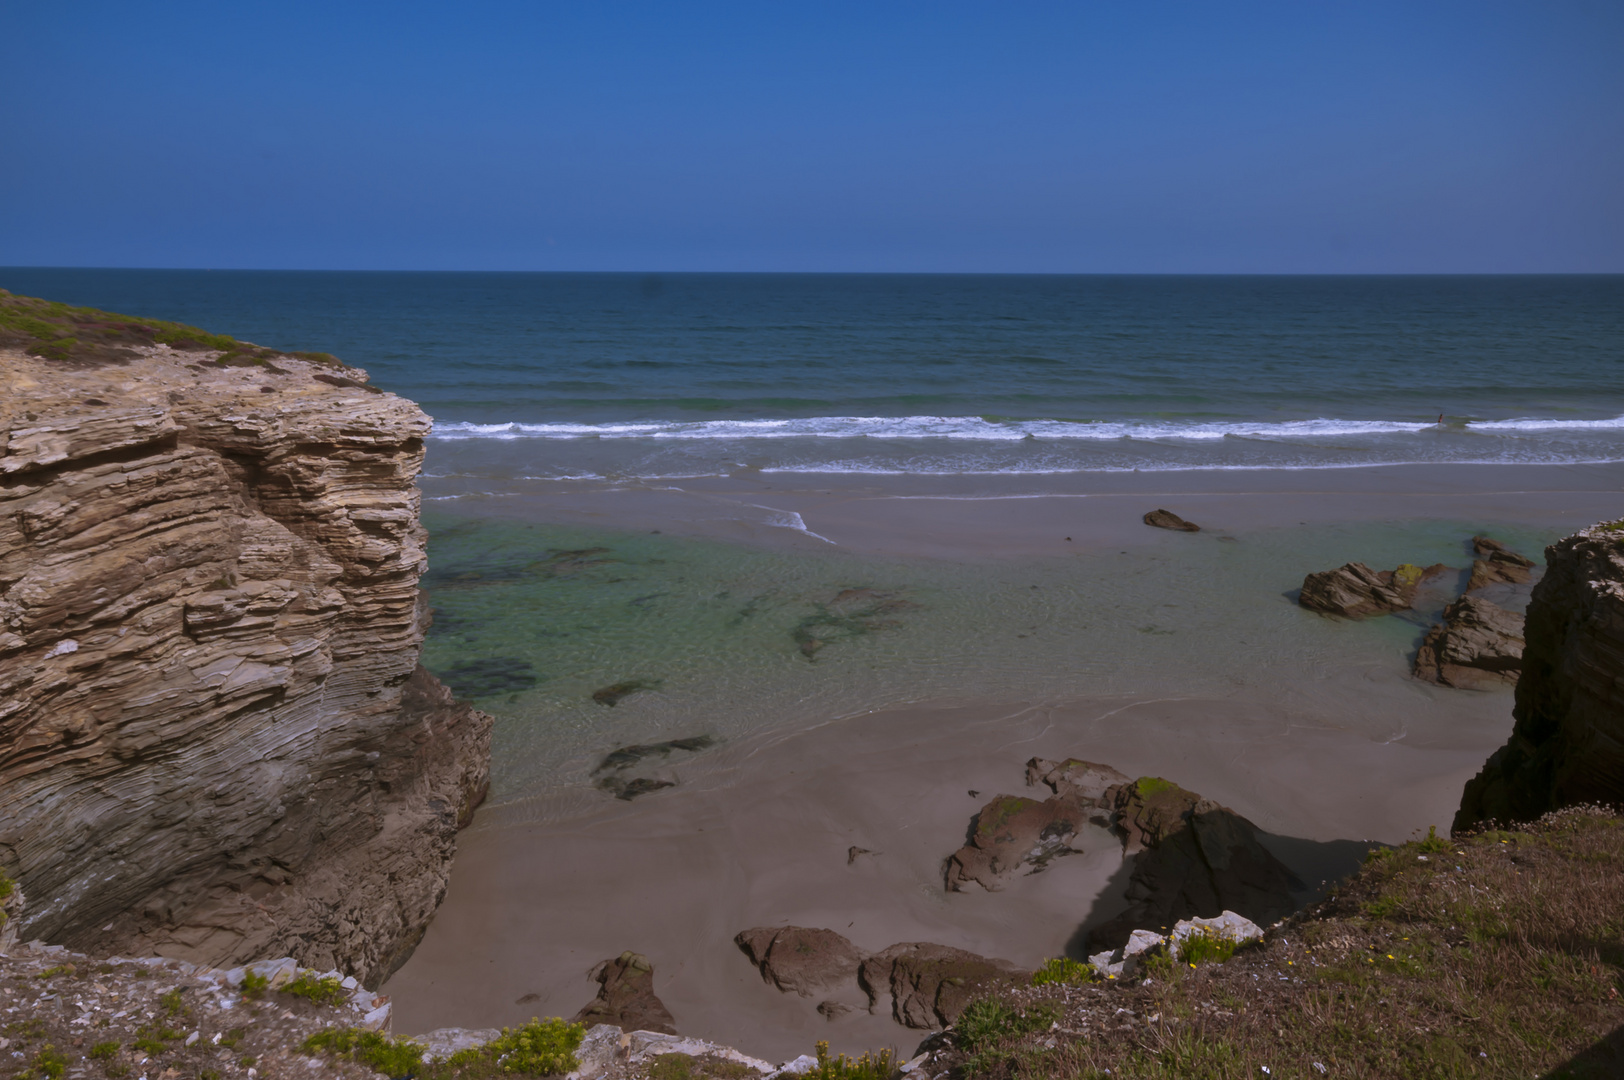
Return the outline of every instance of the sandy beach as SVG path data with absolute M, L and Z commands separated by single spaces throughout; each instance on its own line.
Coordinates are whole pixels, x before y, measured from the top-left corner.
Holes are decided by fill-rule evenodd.
M 996 893 L 944 891 L 941 866 L 991 793 L 1021 794 L 1027 758 L 1077 756 L 1176 781 L 1249 817 L 1310 890 L 1351 870 L 1371 841 L 1397 843 L 1432 825 L 1447 827 L 1463 785 L 1511 729 L 1511 693 L 1455 691 L 1414 681 L 1400 649 L 1352 648 L 1356 624 L 1349 624 L 1346 661 L 1293 668 L 1287 680 L 1207 679 L 1202 691 L 1169 690 L 1177 673 L 1107 696 L 946 698 L 852 711 L 728 741 L 717 749 L 658 767 L 676 786 L 627 803 L 584 788 L 504 800 L 500 791 L 463 837 L 448 897 L 414 956 L 386 987 L 396 1002 L 396 1031 L 512 1023 L 537 1015 L 570 1015 L 594 994 L 586 973 L 599 961 L 631 948 L 654 962 L 656 990 L 684 1031 L 779 1060 L 805 1052 L 821 1037 L 848 1051 L 891 1044 L 908 1052 L 922 1035 L 860 1010 L 829 1023 L 804 999 L 767 986 L 731 939 L 749 926 L 785 924 L 835 928 L 865 949 L 926 940 L 1030 965 L 1080 947 L 1082 931 L 1116 913 L 1125 876 L 1117 843 L 1103 832 L 1079 840 L 1085 850 Z M 573 492 L 523 490 L 451 501 L 442 481 L 425 488 L 465 513 L 704 536 L 750 547 L 833 548 L 949 561 L 1041 561 L 1119 546 L 1177 563 L 1182 549 L 1330 525 L 1362 530 L 1413 519 L 1460 521 L 1462 530 L 1537 529 L 1556 534 L 1621 512 L 1624 466 L 1424 467 L 1282 473 L 1095 474 L 1057 478 L 904 479 L 864 477 L 861 484 L 812 486 L 829 478 L 737 477 L 676 485 Z M 1144 527 L 1140 515 L 1160 505 L 1203 524 L 1202 534 L 1175 534 Z M 1282 618 L 1302 616 L 1280 596 Z M 872 851 L 847 863 L 852 846 Z

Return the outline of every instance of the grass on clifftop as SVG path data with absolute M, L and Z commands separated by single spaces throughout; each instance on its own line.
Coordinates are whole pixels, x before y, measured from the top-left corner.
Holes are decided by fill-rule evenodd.
M 498 1038 L 480 1046 L 460 1051 L 443 1061 L 424 1062 L 424 1046 L 410 1039 L 396 1039 L 370 1030 L 330 1028 L 309 1037 L 300 1047 L 304 1052 L 346 1058 L 360 1063 L 395 1080 L 478 1080 L 489 1077 L 520 1076 L 544 1077 L 567 1073 L 580 1067 L 575 1054 L 585 1034 L 585 1026 L 555 1018 L 543 1021 L 535 1019 L 518 1028 L 504 1028 Z
M 162 344 L 183 352 L 219 352 L 213 363 L 223 367 L 254 365 L 273 367 L 272 361 L 279 356 L 290 356 L 338 369 L 346 366 L 329 354 L 305 352 L 284 353 L 174 322 L 124 315 L 13 294 L 0 289 L 0 347 L 15 347 L 42 358 L 88 366 L 122 362 L 131 356 L 129 346 Z
M 1616 812 L 1574 807 L 1512 831 L 1488 831 L 1454 839 L 1436 836 L 1372 853 L 1363 868 L 1330 898 L 1272 930 L 1263 943 L 1239 950 L 1225 963 L 1153 958 L 1139 978 L 1114 983 L 1053 981 L 972 1006 L 951 1035 L 951 1063 L 965 1076 L 1132 1080 L 1244 1080 L 1296 1078 L 1610 1078 L 1624 1076 L 1624 824 Z

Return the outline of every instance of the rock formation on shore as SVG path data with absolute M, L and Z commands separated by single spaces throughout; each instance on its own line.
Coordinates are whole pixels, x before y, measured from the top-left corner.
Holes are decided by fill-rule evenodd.
M 591 977 L 601 986 L 597 997 L 581 1009 L 573 1019 L 588 1026 L 609 1024 L 630 1030 L 645 1030 L 676 1035 L 675 1021 L 669 1011 L 653 990 L 653 966 L 644 955 L 628 951 L 617 958 L 604 961 L 595 968 Z
M 1412 564 L 1403 564 L 1392 571 L 1375 571 L 1362 563 L 1349 563 L 1336 569 L 1309 574 L 1305 577 L 1297 602 L 1303 607 L 1324 614 L 1356 619 L 1405 610 L 1411 607 L 1418 586 L 1424 581 L 1445 571 L 1446 567 L 1437 565 L 1423 569 Z
M 1475 554 L 1480 557 L 1474 560 L 1466 591 L 1471 592 L 1493 583 L 1526 584 L 1530 579 L 1534 561 L 1506 547 L 1497 541 L 1485 536 L 1473 536 L 1472 541 Z
M 1154 527 L 1177 531 L 1200 532 L 1200 526 L 1164 509 L 1156 509 L 1145 514 L 1142 519 L 1145 524 Z
M 339 968 L 375 986 L 407 956 L 444 893 L 456 831 L 485 792 L 491 719 L 456 702 L 417 662 L 427 618 L 416 587 L 425 562 L 416 479 L 431 421 L 412 403 L 367 386 L 365 372 L 202 335 L 132 323 L 129 343 L 80 357 L 69 337 L 58 356 L 0 350 L 0 862 L 30 893 L 20 933 L 89 951 L 168 956 L 213 966 L 284 954 L 317 969 Z M 96 333 L 113 340 L 116 316 L 104 316 Z
M 1515 726 L 1509 742 L 1490 757 L 1483 770 L 1467 784 L 1453 827 L 1458 832 L 1490 820 L 1506 823 L 1534 820 L 1549 810 L 1581 803 L 1624 804 L 1624 618 L 1624 521 L 1593 526 L 1546 548 L 1546 574 L 1534 588 L 1525 619 L 1522 673 L 1516 687 Z
M 1463 596 L 1444 609 L 1442 623 L 1429 630 L 1418 650 L 1413 670 L 1417 678 L 1455 688 L 1470 689 L 1498 687 L 1515 682 L 1521 669 L 1524 645 L 1523 617 L 1479 597 Z
M 1027 785 L 1047 785 L 1055 795 L 1042 801 L 1000 794 L 981 808 L 972 823 L 967 843 L 946 861 L 945 882 L 949 891 L 960 891 L 972 883 L 995 892 L 1022 866 L 1032 867 L 1027 873 L 1039 872 L 1054 858 L 1078 852 L 1073 840 L 1086 821 L 1105 829 L 1112 827 L 1114 810 L 1100 808 L 1108 790 L 1131 780 L 1109 766 L 1075 759 L 1057 762 L 1034 758 L 1027 765 Z

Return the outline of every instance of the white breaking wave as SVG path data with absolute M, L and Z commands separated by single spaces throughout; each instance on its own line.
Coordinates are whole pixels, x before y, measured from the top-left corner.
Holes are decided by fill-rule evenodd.
M 691 440 L 878 439 L 907 440 L 938 439 L 989 442 L 1014 442 L 1030 439 L 1053 441 L 1169 440 L 1201 442 L 1234 437 L 1261 439 L 1326 438 L 1418 433 L 1440 429 L 1436 423 L 1322 418 L 1290 421 L 1141 421 L 991 420 L 981 417 L 910 416 L 906 417 L 817 417 L 793 419 L 612 422 L 597 424 L 563 423 L 435 423 L 432 437 L 438 440 L 595 439 Z M 1468 432 L 1570 431 L 1624 431 L 1624 416 L 1607 420 L 1525 419 L 1467 422 Z

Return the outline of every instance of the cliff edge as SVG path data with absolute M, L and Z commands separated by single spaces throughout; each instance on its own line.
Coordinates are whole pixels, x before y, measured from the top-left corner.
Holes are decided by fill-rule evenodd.
M 416 585 L 426 563 L 416 481 L 431 420 L 413 403 L 367 386 L 365 373 L 316 354 L 286 355 L 192 330 L 0 295 L 16 319 L 53 313 L 79 340 L 49 328 L 32 334 L 45 344 L 0 340 L 0 866 L 23 883 L 31 899 L 18 932 L 87 952 L 166 956 L 215 967 L 286 954 L 315 969 L 338 968 L 375 987 L 408 956 L 444 893 L 457 830 L 485 792 L 491 718 L 460 704 L 417 663 L 427 619 Z
M 1624 805 L 1624 638 L 1624 521 L 1595 525 L 1546 548 L 1546 576 L 1535 586 L 1527 612 L 1522 672 L 1516 687 L 1514 734 L 1467 785 L 1453 827 L 1459 833 L 1486 821 L 1508 823 L 1534 820 L 1552 809 L 1578 804 Z

